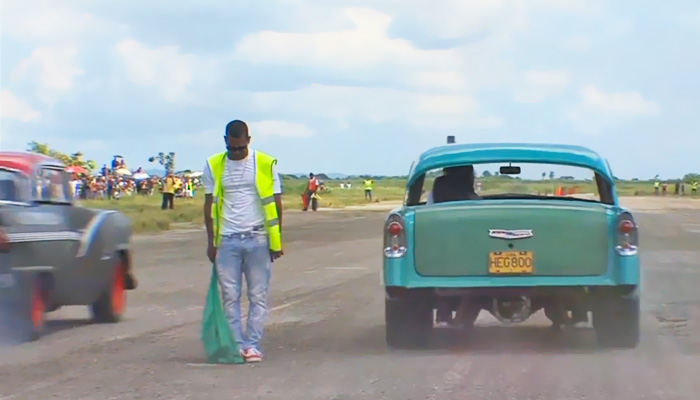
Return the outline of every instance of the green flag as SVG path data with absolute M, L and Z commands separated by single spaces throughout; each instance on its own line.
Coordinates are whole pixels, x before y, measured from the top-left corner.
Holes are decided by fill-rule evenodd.
M 201 337 L 202 342 L 203 342 L 208 363 L 231 364 L 243 364 L 245 361 L 240 353 L 239 345 L 234 338 L 228 321 L 225 314 L 219 290 L 218 278 L 215 263 L 212 267 L 212 273 L 205 308 L 203 314 Z

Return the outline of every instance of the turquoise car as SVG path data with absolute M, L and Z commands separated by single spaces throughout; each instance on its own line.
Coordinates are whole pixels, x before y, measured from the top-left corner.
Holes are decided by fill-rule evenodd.
M 436 322 L 463 327 L 468 334 L 479 314 L 485 310 L 506 325 L 522 322 L 542 310 L 556 331 L 564 325 L 592 322 L 599 345 L 607 347 L 633 348 L 638 345 L 640 333 L 640 269 L 638 229 L 631 211 L 619 205 L 613 174 L 607 161 L 595 152 L 585 147 L 564 145 L 501 144 L 451 144 L 427 150 L 413 163 L 409 171 L 404 204 L 390 212 L 384 224 L 383 275 L 385 302 L 386 341 L 391 348 L 414 348 L 428 345 Z M 582 170 L 590 179 L 567 175 L 553 181 L 554 170 Z M 475 170 L 492 177 L 475 184 Z M 594 193 L 574 193 L 575 186 Z M 562 182 L 570 182 L 566 191 L 558 186 Z M 532 171 L 530 178 L 522 176 L 525 169 Z M 436 174 L 431 189 L 429 183 Z

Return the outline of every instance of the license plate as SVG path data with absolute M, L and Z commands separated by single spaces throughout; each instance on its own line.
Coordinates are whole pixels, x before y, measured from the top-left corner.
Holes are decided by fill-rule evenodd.
M 489 273 L 494 274 L 529 274 L 533 272 L 534 268 L 534 253 L 531 251 L 504 251 L 500 252 L 491 252 L 489 258 Z

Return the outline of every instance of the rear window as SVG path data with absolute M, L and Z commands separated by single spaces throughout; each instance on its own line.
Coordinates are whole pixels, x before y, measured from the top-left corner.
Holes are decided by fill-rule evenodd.
M 37 176 L 35 192 L 33 193 L 35 198 L 38 200 L 49 202 L 65 203 L 71 201 L 72 195 L 69 183 L 70 174 L 66 173 L 64 170 L 55 168 L 42 168 Z
M 0 201 L 21 201 L 22 197 L 20 191 L 20 180 L 24 178 L 18 173 L 12 171 L 4 170 L 0 169 Z
M 477 164 L 473 165 L 473 178 L 469 178 L 469 167 L 447 171 L 442 169 L 430 171 L 426 176 L 421 196 L 421 202 L 433 203 L 437 197 L 447 201 L 474 199 L 543 198 L 554 196 L 601 202 L 601 194 L 610 190 L 607 186 L 599 187 L 595 171 L 588 168 L 554 164 L 514 163 Z M 436 178 L 442 182 L 435 185 Z M 436 197 L 434 191 L 439 192 Z

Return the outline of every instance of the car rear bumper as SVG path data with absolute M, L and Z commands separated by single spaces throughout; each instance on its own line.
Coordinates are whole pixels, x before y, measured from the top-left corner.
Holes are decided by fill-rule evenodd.
M 547 286 L 602 286 L 639 285 L 641 280 L 640 271 L 640 261 L 638 256 L 619 256 L 608 266 L 605 273 L 601 275 L 569 276 L 454 276 L 447 277 L 437 276 L 423 276 L 418 273 L 413 266 L 413 261 L 409 254 L 404 258 L 395 259 L 385 258 L 383 271 L 382 282 L 384 286 L 391 286 L 411 288 L 467 288 L 490 287 L 524 287 Z

